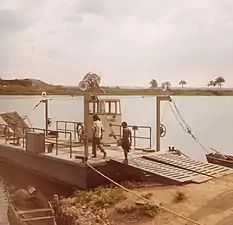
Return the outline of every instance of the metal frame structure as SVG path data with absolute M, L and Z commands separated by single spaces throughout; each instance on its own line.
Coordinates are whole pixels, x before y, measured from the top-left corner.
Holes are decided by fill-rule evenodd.
M 171 101 L 171 100 L 170 96 L 157 96 L 156 99 L 156 151 L 160 151 L 160 142 L 161 138 L 160 133 L 160 111 L 161 101 Z
M 116 90 L 114 89 L 106 89 L 106 94 L 100 93 L 96 94 L 99 96 L 118 96 L 156 96 L 156 133 L 155 137 L 156 143 L 156 151 L 160 151 L 160 145 L 161 141 L 160 132 L 160 106 L 162 101 L 171 101 L 170 95 L 171 96 L 227 96 L 233 96 L 233 89 L 227 88 L 169 88 L 164 91 L 159 88 L 151 89 L 133 89 L 127 88 L 129 89 L 122 89 L 120 88 Z M 83 95 L 84 103 L 84 130 L 88 125 L 88 121 L 90 93 L 84 91 L 82 97 Z M 43 99 L 42 102 L 45 103 L 45 129 L 47 135 L 48 127 L 48 99 Z M 86 138 L 84 142 L 84 157 L 87 161 L 88 157 L 88 138 Z
M 156 151 L 160 151 L 161 136 L 160 135 L 160 106 L 162 101 L 171 101 L 171 100 L 170 96 L 163 95 L 161 96 L 157 96 L 156 99 L 156 133 L 155 137 L 156 143 Z M 88 93 L 84 93 L 83 97 L 84 103 L 84 127 L 86 134 L 87 132 L 86 128 L 88 127 L 89 121 L 89 108 L 90 94 Z M 43 99 L 42 102 L 45 103 L 45 126 L 46 136 L 48 132 L 48 100 L 50 99 Z M 85 138 L 84 143 L 84 159 L 87 160 L 88 160 L 88 153 L 89 151 L 88 146 L 89 148 L 88 138 Z

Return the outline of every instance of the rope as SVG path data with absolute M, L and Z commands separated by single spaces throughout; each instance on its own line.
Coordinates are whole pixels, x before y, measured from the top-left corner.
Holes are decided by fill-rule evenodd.
M 33 107 L 32 111 L 34 111 L 42 102 L 42 100 L 41 100 Z
M 200 146 L 206 153 L 210 153 L 209 152 L 200 141 L 196 138 L 192 132 L 191 128 L 190 127 L 186 122 L 178 109 L 178 108 L 175 103 L 173 99 L 172 101 L 176 111 L 176 113 L 172 107 L 171 103 L 169 101 L 169 105 L 170 107 L 172 112 L 177 120 L 179 124 L 183 130 L 185 132 L 189 134 Z M 182 123 L 183 121 L 184 125 Z
M 143 171 L 142 167 L 139 166 L 138 163 L 136 163 L 132 156 L 130 156 L 132 155 L 128 153 L 128 155 L 133 163 L 136 164 L 134 165 L 140 169 L 139 172 L 140 170 L 141 174 L 146 176 L 148 174 L 144 171 Z
M 40 100 L 30 111 L 30 113 L 29 113 L 25 116 L 22 118 L 27 119 L 25 118 L 29 117 L 30 114 L 42 103 L 42 100 Z
M 220 151 L 217 150 L 213 148 L 210 149 L 217 153 L 221 154 Z
M 32 127 L 32 125 L 29 119 L 29 115 L 31 115 L 36 108 L 42 103 L 42 100 L 41 100 L 31 109 L 30 113 L 29 113 L 25 116 L 22 117 L 23 120 L 26 120 L 27 118 L 27 121 L 30 127 Z
M 198 222 L 193 220 L 192 219 L 180 214 L 173 211 L 167 208 L 157 204 L 145 198 L 130 190 L 121 185 L 113 180 L 96 169 L 93 166 L 86 162 L 86 165 L 92 169 L 94 171 L 100 175 L 114 184 L 119 187 L 137 197 L 143 200 L 149 204 L 154 205 L 159 208 L 170 213 L 183 219 L 187 221 L 197 225 L 202 225 Z
M 184 132 L 189 133 L 189 132 L 185 126 L 184 128 L 184 126 L 181 122 L 179 118 L 176 114 L 173 108 L 172 107 L 171 103 L 169 101 L 169 105 L 172 112 L 179 124 L 183 130 Z
M 182 121 L 186 126 L 189 130 L 191 130 L 190 126 L 187 124 L 183 117 L 178 109 L 178 108 L 174 100 L 172 100 L 172 102 L 175 108 L 177 113 Z

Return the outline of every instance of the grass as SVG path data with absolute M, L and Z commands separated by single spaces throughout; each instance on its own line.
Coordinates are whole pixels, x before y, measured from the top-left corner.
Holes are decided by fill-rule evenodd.
M 174 197 L 175 202 L 180 202 L 186 199 L 187 197 L 185 193 L 181 191 L 177 191 L 174 196 Z
M 126 220 L 128 217 L 132 217 L 140 219 L 145 218 L 154 218 L 158 214 L 159 210 L 157 206 L 143 202 L 136 202 L 132 199 L 128 199 L 125 191 L 119 188 L 115 187 L 105 188 L 100 187 L 90 191 L 76 191 L 72 197 L 66 198 L 61 198 L 59 202 L 61 210 L 59 211 L 62 217 L 71 218 L 79 224 L 86 224 L 85 221 L 91 224 L 109 224 L 109 221 L 116 218 L 121 217 L 122 221 Z M 149 199 L 154 195 L 150 192 L 142 194 L 142 197 Z
M 143 202 L 132 202 L 128 204 L 123 206 L 118 206 L 116 209 L 117 212 L 121 214 L 133 214 L 133 213 L 141 216 L 145 216 L 150 218 L 154 218 L 158 213 L 159 212 L 159 208 L 156 206 L 155 205 Z M 147 193 L 141 195 L 141 196 L 146 199 L 150 199 L 153 195 L 153 193 L 149 192 Z
M 9 85 L 5 87 L 4 87 L 0 85 L 0 94 L 3 95 L 42 95 L 40 94 L 44 91 L 48 93 L 46 94 L 53 95 L 81 95 L 83 94 L 80 90 L 76 89 L 78 90 L 69 89 L 61 87 L 52 87 L 54 86 L 48 87 L 41 87 L 37 88 L 33 87 L 25 87 L 17 85 Z
M 89 191 L 78 191 L 72 196 L 68 198 L 63 198 L 60 200 L 62 216 L 63 215 L 66 217 L 71 217 L 75 220 L 80 220 L 78 221 L 81 225 L 83 221 L 90 222 L 90 224 L 98 224 L 99 222 L 103 222 L 108 223 L 108 214 L 111 209 L 117 204 L 122 201 L 127 200 L 123 190 L 118 188 L 113 188 L 97 188 L 93 190 Z
M 153 195 L 153 193 L 149 192 L 144 194 L 143 194 L 140 196 L 146 199 L 150 199 Z
M 115 188 L 106 188 L 108 189 L 102 188 L 97 188 L 93 190 L 89 191 L 76 191 L 74 195 L 68 199 L 68 201 L 71 205 L 75 205 L 78 203 L 82 204 L 83 205 L 91 203 L 93 205 L 95 205 L 101 207 L 109 207 L 113 206 L 119 202 L 126 199 L 126 195 L 125 197 L 124 192 L 122 189 L 117 188 L 113 187 Z M 67 201 L 67 200 L 61 200 L 63 201 Z
M 120 214 L 128 214 L 126 215 L 133 214 L 141 216 L 139 217 L 143 216 L 151 218 L 153 218 L 158 214 L 159 210 L 160 209 L 156 206 L 148 203 L 135 204 L 131 203 L 130 205 L 120 206 L 116 207 L 115 211 L 119 213 Z

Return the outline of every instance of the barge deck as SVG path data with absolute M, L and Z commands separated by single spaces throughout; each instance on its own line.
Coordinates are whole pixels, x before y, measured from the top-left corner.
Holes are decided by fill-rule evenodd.
M 107 156 L 104 160 L 100 152 L 97 158 L 91 158 L 91 154 L 89 154 L 88 164 L 92 165 L 96 169 L 110 178 L 117 182 L 129 181 L 150 182 L 156 183 L 162 185 L 180 185 L 190 183 L 201 183 L 217 177 L 232 173 L 232 169 L 216 165 L 199 162 L 181 156 L 177 156 L 169 152 L 168 153 L 144 151 L 140 149 L 131 150 L 128 164 L 123 163 L 124 158 L 122 149 L 117 146 L 110 146 L 105 148 L 107 152 Z M 84 155 L 84 146 L 75 146 L 71 148 L 67 146 L 57 147 L 51 152 L 40 153 L 28 152 L 22 143 L 18 146 L 6 143 L 5 139 L 0 139 L 0 160 L 12 163 L 43 177 L 66 185 L 73 188 L 86 189 L 93 188 L 102 185 L 108 184 L 105 178 L 95 172 L 82 160 Z

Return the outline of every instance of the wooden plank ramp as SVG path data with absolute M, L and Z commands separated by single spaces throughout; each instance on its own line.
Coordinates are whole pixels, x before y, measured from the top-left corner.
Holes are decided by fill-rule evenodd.
M 115 159 L 110 159 L 110 161 L 127 166 L 144 171 L 148 174 L 155 175 L 162 177 L 167 180 L 174 181 L 181 184 L 184 183 L 200 183 L 204 182 L 213 178 L 213 177 L 203 174 L 201 174 L 197 172 L 187 170 L 184 168 L 180 168 L 160 162 L 153 160 L 148 159 L 144 157 L 137 157 L 133 158 L 131 157 L 128 162 L 128 164 L 123 163 L 121 160 Z
M 155 156 L 143 156 L 143 158 L 156 162 L 164 163 L 164 164 L 173 166 L 174 167 L 185 169 L 185 170 L 194 172 L 211 177 L 215 178 L 220 177 L 227 174 L 233 173 L 233 169 L 214 164 L 201 162 L 188 158 L 166 153 L 168 154 L 163 154 Z

